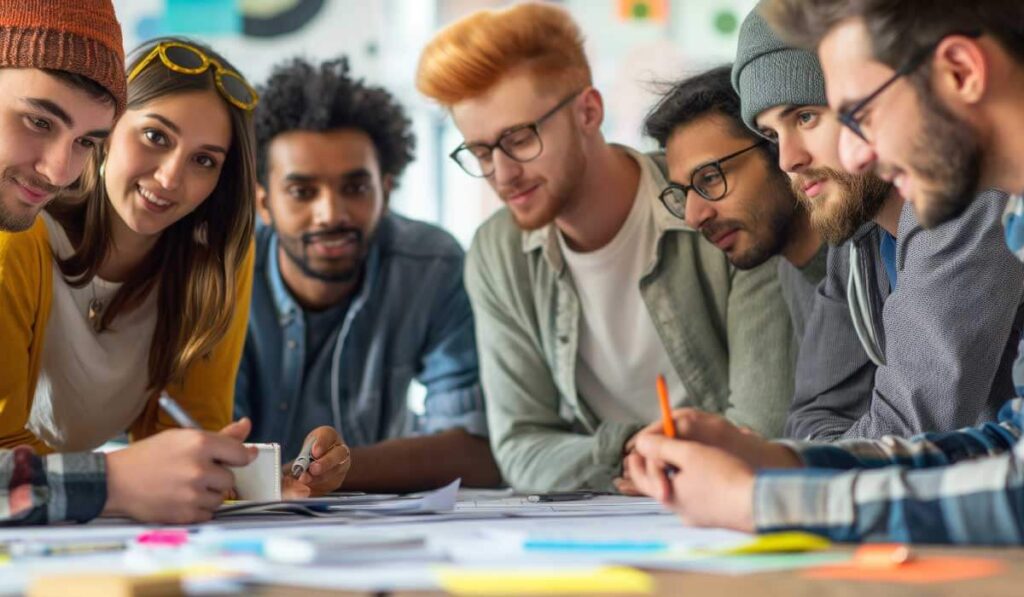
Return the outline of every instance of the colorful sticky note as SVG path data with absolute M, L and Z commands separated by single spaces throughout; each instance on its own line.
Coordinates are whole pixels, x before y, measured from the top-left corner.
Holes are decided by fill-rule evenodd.
M 918 584 L 977 579 L 997 575 L 1005 570 L 1005 563 L 997 560 L 963 557 L 923 557 L 900 564 L 887 567 L 867 566 L 853 562 L 848 564 L 822 567 L 803 573 L 805 578 L 837 580 L 854 580 Z
M 442 568 L 437 571 L 438 580 L 443 590 L 458 595 L 472 595 L 607 594 L 650 594 L 654 586 L 653 579 L 646 573 L 627 567 L 604 566 L 598 567 L 559 569 L 520 569 Z
M 781 532 L 760 535 L 749 542 L 732 547 L 718 550 L 710 550 L 717 555 L 736 555 L 817 551 L 827 549 L 832 545 L 829 541 L 817 535 L 800 532 Z

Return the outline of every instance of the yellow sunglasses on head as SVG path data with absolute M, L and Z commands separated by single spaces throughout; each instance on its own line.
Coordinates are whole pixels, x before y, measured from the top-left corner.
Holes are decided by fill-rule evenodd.
M 168 69 L 179 73 L 197 75 L 205 72 L 212 67 L 217 88 L 225 99 L 237 108 L 247 111 L 253 110 L 258 102 L 258 94 L 239 73 L 227 69 L 215 59 L 209 57 L 198 48 L 181 42 L 169 41 L 157 44 L 144 59 L 135 66 L 126 78 L 129 83 L 148 65 L 158 56 Z

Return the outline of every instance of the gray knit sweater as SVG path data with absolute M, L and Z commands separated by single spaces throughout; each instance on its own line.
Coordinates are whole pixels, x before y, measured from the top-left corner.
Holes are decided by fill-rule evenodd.
M 820 249 L 804 267 L 797 267 L 784 258 L 778 259 L 778 276 L 783 296 L 789 312 L 797 345 L 799 348 L 805 329 L 805 324 L 813 309 L 817 288 L 825 276 L 827 262 L 828 246 L 823 243 Z
M 876 438 L 889 434 L 907 436 L 928 431 L 947 431 L 995 419 L 999 407 L 1014 394 L 1011 372 L 1024 313 L 1024 266 L 1006 248 L 1001 221 L 1007 195 L 987 190 L 960 217 L 927 232 L 918 225 L 909 203 L 901 214 L 897 239 L 897 289 L 889 296 L 888 280 L 878 252 L 878 229 L 873 224 L 861 229 L 848 244 L 830 253 L 825 281 L 819 288 L 801 347 L 796 376 L 796 393 L 786 428 L 787 436 L 803 439 Z M 850 259 L 849 243 L 857 244 L 861 271 L 871 293 L 861 314 L 874 331 L 885 362 L 875 370 L 854 330 L 847 306 Z

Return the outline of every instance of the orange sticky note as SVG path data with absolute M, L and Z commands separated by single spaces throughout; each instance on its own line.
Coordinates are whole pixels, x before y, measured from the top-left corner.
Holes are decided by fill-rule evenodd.
M 913 558 L 909 546 L 902 544 L 870 544 L 857 548 L 854 557 L 854 564 L 865 567 L 891 567 L 905 564 Z
M 918 584 L 977 579 L 996 575 L 1004 571 L 1005 563 L 997 560 L 963 557 L 940 557 L 936 556 L 913 559 L 901 564 L 882 566 L 859 563 L 856 559 L 848 564 L 821 567 L 804 573 L 803 577 L 815 579 L 875 581 Z

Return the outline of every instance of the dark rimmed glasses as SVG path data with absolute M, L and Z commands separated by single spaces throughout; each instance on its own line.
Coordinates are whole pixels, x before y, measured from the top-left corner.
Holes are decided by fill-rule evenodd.
M 935 50 L 943 39 L 952 35 L 962 35 L 974 38 L 982 36 L 982 31 L 968 31 L 966 32 L 950 32 L 933 43 L 923 47 L 911 56 L 905 64 L 896 70 L 894 74 L 871 93 L 862 99 L 851 105 L 838 111 L 837 118 L 841 124 L 845 126 L 864 141 L 868 141 L 860 121 L 864 110 L 868 104 L 874 100 L 899 79 L 910 74 L 920 67 Z
M 480 142 L 474 143 L 462 143 L 448 156 L 453 160 L 468 174 L 475 177 L 489 177 L 495 172 L 493 153 L 497 148 L 511 159 L 521 163 L 529 162 L 540 156 L 543 151 L 543 142 L 540 135 L 540 125 L 574 100 L 584 90 L 578 90 L 565 98 L 533 122 L 519 125 L 505 131 L 494 144 Z
M 754 149 L 770 143 L 765 138 L 756 143 L 740 150 L 708 163 L 698 166 L 691 174 L 689 185 L 672 182 L 660 193 L 659 198 L 668 210 L 678 218 L 684 219 L 687 196 L 691 190 L 706 200 L 714 202 L 723 198 L 728 193 L 728 183 L 722 167 L 724 163 Z

